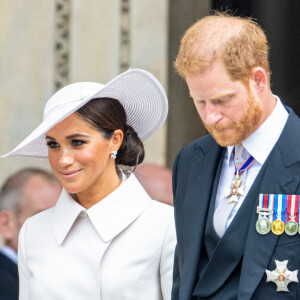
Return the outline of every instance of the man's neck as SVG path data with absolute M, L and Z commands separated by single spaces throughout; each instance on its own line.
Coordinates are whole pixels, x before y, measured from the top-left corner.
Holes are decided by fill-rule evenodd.
M 272 93 L 270 89 L 264 91 L 262 96 L 262 103 L 264 107 L 260 125 L 271 115 L 274 110 L 276 106 L 276 99 Z

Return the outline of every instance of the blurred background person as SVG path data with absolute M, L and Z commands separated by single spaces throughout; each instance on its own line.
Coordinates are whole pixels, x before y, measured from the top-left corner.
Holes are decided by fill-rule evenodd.
M 172 172 L 169 168 L 155 164 L 147 163 L 140 165 L 136 168 L 135 173 L 136 176 L 151 198 L 164 203 L 171 205 L 173 205 L 172 184 Z
M 61 192 L 61 186 L 52 174 L 41 169 L 33 168 L 26 168 L 10 176 L 4 183 L 0 192 L 0 233 L 4 242 L 0 252 L 0 299 L 11 300 L 18 299 L 18 287 L 19 283 L 18 278 L 17 259 L 18 237 L 20 229 L 27 218 L 50 207 L 54 206 Z

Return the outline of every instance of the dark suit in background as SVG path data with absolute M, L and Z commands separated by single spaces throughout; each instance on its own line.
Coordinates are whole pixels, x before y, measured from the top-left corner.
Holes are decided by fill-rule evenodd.
M 0 251 L 0 300 L 17 300 L 18 298 L 19 286 L 18 273 L 18 269 L 16 264 L 10 259 L 2 253 Z

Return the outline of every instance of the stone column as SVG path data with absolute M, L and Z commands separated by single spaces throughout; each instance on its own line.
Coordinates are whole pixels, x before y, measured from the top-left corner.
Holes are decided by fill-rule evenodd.
M 173 63 L 178 52 L 181 37 L 190 25 L 194 23 L 199 18 L 209 14 L 210 2 L 209 0 L 196 1 L 192 0 L 169 0 L 169 43 L 168 84 L 168 90 L 170 109 L 168 120 L 167 147 L 168 151 L 167 156 L 167 165 L 172 167 L 176 155 L 179 149 L 185 144 L 205 134 L 205 130 L 197 113 L 185 82 L 174 70 Z

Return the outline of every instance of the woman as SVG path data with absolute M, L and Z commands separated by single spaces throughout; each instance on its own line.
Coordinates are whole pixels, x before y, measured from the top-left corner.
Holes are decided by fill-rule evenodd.
M 164 123 L 168 111 L 167 96 L 159 83 L 149 72 L 132 69 L 120 75 L 105 85 L 84 82 L 72 84 L 65 87 L 52 96 L 46 105 L 43 122 L 18 146 L 5 156 L 16 155 L 48 158 L 53 172 L 64 187 L 56 206 L 28 219 L 21 230 L 19 240 L 20 299 L 63 299 L 142 300 L 170 299 L 174 248 L 176 243 L 172 208 L 151 199 L 134 176 L 118 168 L 119 165 L 135 168 L 144 159 L 144 151 L 142 141 L 151 135 Z

